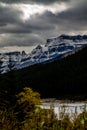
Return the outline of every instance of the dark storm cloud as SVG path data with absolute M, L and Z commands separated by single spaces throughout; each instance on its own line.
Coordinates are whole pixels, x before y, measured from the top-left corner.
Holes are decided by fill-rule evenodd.
M 51 4 L 57 2 L 66 2 L 71 0 L 0 0 L 0 2 L 9 3 L 9 4 L 14 3 L 31 3 L 44 4 Z
M 85 0 L 81 0 L 78 2 L 75 3 L 77 4 L 73 3 L 76 4 L 67 10 L 56 14 L 51 13 L 53 12 L 47 11 L 42 15 L 38 15 L 37 17 L 33 17 L 35 18 L 31 20 L 33 21 L 31 24 L 35 23 L 34 24 L 33 26 L 35 26 L 35 24 L 41 26 L 40 22 L 41 24 L 41 22 L 44 23 L 44 27 L 46 27 L 45 24 L 46 26 L 48 22 L 49 26 L 56 28 L 57 28 L 58 31 L 68 31 L 66 32 L 73 31 L 86 31 L 87 29 L 87 1 Z
M 0 6 L 0 25 L 5 26 L 3 25 L 11 24 L 15 24 L 16 22 L 16 24 L 20 22 L 21 22 L 20 16 L 22 15 L 22 12 L 17 9 L 15 9 L 9 6 L 5 6 L 5 7 L 1 5 Z
M 35 45 L 40 42 L 43 43 L 45 43 L 45 41 L 47 38 L 56 36 L 62 33 L 78 32 L 78 34 L 81 30 L 83 32 L 87 30 L 87 0 L 81 0 L 75 1 L 77 0 L 71 0 L 71 2 L 70 3 L 66 3 L 70 5 L 70 8 L 66 8 L 68 9 L 59 13 L 52 13 L 52 11 L 46 11 L 42 14 L 35 14 L 33 15 L 28 19 L 24 22 L 22 18 L 23 14 L 18 8 L 14 8 L 10 5 L 8 6 L 4 6 L 0 5 L 0 32 L 1 34 L 5 34 L 4 36 L 0 36 L 1 39 L 0 46 L 7 46 L 12 45 L 10 46 L 16 45 L 20 46 L 23 45 L 27 46 L 28 45 Z M 50 1 L 44 0 L 37 0 L 36 2 L 44 3 L 45 4 L 46 2 L 49 3 L 62 1 L 60 0 L 48 0 Z M 15 0 L 15 4 L 16 2 L 18 0 Z M 34 2 L 35 2 L 35 0 L 31 0 Z M 11 4 L 11 0 L 9 1 Z M 5 1 L 6 3 L 6 0 Z M 65 0 L 62 0 L 63 1 Z
M 45 32 L 46 31 L 48 35 L 49 32 L 49 37 L 52 32 L 52 30 L 56 32 L 56 34 L 60 32 L 58 31 L 65 31 L 67 32 L 76 31 L 80 32 L 78 31 L 86 31 L 87 29 L 87 5 L 86 3 L 87 1 L 83 0 L 84 1 L 83 3 L 79 3 L 79 5 L 75 5 L 75 7 L 73 7 L 67 10 L 57 14 L 53 14 L 52 12 L 48 11 L 47 10 L 44 14 L 40 15 L 36 15 L 33 17 L 32 18 L 29 22 L 29 24 L 25 24 L 34 31 L 38 32 L 38 29 L 41 34 L 41 32 Z
M 50 30 L 54 28 L 55 27 L 49 24 L 51 23 L 46 22 L 45 24 L 43 18 L 41 16 L 43 15 L 35 15 L 30 18 L 32 19 L 29 19 L 24 22 L 22 18 L 23 17 L 23 13 L 22 12 L 17 9 L 19 8 L 13 8 L 9 6 L 5 6 L 4 8 L 4 6 L 0 6 L 0 31 L 1 35 L 3 33 L 19 33 L 17 34 L 24 33 L 29 33 L 43 31 Z
M 23 14 L 18 8 L 14 8 L 9 6 L 1 6 L 0 4 L 0 33 L 30 33 L 30 32 L 29 28 L 28 30 L 25 28 L 26 27 L 22 25 L 23 22 L 21 18 L 23 15 Z
M 65 11 L 66 12 L 61 12 L 61 13 L 57 15 L 58 20 L 61 21 L 61 25 L 64 25 L 62 26 L 63 28 L 65 24 L 66 27 L 66 30 L 69 30 L 67 29 L 75 31 L 73 30 L 83 30 L 81 31 L 87 30 L 87 0 L 83 0 L 83 2 L 80 0 L 82 2 L 80 3 L 79 3 L 74 7 L 70 9 Z

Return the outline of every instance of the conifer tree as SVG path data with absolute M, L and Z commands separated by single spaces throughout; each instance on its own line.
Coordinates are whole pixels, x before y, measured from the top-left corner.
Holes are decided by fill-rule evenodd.
M 2 65 L 3 61 L 2 63 L 1 53 L 0 56 L 0 76 L 2 71 L 1 70 Z
M 13 63 L 13 61 L 11 55 L 9 56 L 8 67 L 9 71 L 10 71 L 14 70 L 14 66 L 15 66 Z

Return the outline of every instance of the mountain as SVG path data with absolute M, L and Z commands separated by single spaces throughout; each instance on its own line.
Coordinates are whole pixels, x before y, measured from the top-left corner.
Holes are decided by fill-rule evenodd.
M 6 73 L 2 74 L 0 78 L 0 90 L 4 90 L 5 89 L 10 87 L 8 86 L 13 86 L 17 87 L 18 85 L 18 89 L 21 89 L 25 87 L 30 87 L 35 91 L 39 92 L 41 94 L 41 98 L 55 98 L 65 100 L 65 99 L 78 100 L 87 100 L 87 47 L 86 47 L 71 55 L 70 55 L 66 57 L 59 60 L 55 60 L 46 64 L 36 64 L 32 66 L 26 67 L 24 68 Z
M 87 42 L 86 36 L 69 36 L 63 35 L 59 37 L 55 39 L 56 38 L 48 39 L 46 44 L 44 47 L 39 45 L 33 50 L 32 50 L 31 54 L 19 53 L 18 54 L 18 58 L 20 59 L 18 64 L 18 66 L 20 62 L 29 63 L 29 62 L 31 58 L 33 63 L 34 63 L 34 59 L 36 60 L 36 64 L 19 69 L 14 70 L 7 73 L 2 74 L 0 78 L 0 90 L 2 90 L 6 88 L 9 88 L 9 86 L 18 86 L 19 89 L 21 89 L 25 87 L 30 87 L 41 94 L 41 98 L 53 98 L 62 99 L 87 100 L 87 51 L 86 40 Z M 60 46 L 60 44 L 65 44 L 64 40 L 68 46 L 63 46 L 66 48 L 66 47 L 71 48 L 71 47 L 76 48 L 73 50 L 72 48 L 72 51 L 68 52 L 68 49 L 66 49 L 67 50 L 65 54 L 64 52 L 65 51 L 64 48 L 62 48 L 64 51 L 60 51 L 63 53 L 63 54 L 61 58 L 57 58 L 57 57 L 47 61 L 41 62 L 39 64 L 38 60 L 40 56 L 40 54 L 43 54 L 43 49 L 48 52 L 46 49 L 54 46 L 58 50 Z M 59 40 L 63 42 L 58 42 Z M 54 41 L 57 41 L 55 43 L 54 45 Z M 52 52 L 51 55 L 53 52 L 52 50 Z M 69 45 L 70 43 L 70 47 Z M 23 58 L 22 56 L 23 54 Z
M 8 64 L 9 66 L 9 59 L 11 63 L 12 64 L 14 65 L 14 68 L 16 68 L 16 66 L 20 64 L 22 59 L 25 59 L 27 57 L 27 53 L 26 55 L 25 51 L 19 52 L 20 51 L 16 51 L 14 52 L 2 53 L 0 56 L 1 61 L 2 59 L 2 65 L 1 69 L 3 73 L 9 71 Z
M 8 71 L 9 58 L 10 56 L 11 61 L 14 66 L 14 69 L 20 69 L 36 64 L 44 64 L 55 61 L 56 60 L 63 58 L 69 55 L 71 55 L 77 52 L 86 46 L 87 46 L 87 35 L 82 35 L 84 36 L 78 35 L 74 36 L 64 35 L 64 34 L 60 36 L 55 38 L 47 39 L 47 41 L 45 45 L 44 46 L 40 45 L 38 45 L 35 49 L 34 48 L 30 54 L 26 54 L 23 50 L 23 52 L 12 52 L 1 54 L 2 62 L 3 60 L 2 68 L 1 68 L 3 72 L 3 73 Z

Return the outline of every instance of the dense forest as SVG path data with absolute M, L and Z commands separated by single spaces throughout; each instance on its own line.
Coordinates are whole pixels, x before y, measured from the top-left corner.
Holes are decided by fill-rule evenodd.
M 39 64 L 19 70 L 12 70 L 5 74 L 1 75 L 0 84 L 0 90 L 8 89 L 11 84 L 13 89 L 12 88 L 13 93 L 15 92 L 14 90 L 15 86 L 17 88 L 16 92 L 20 92 L 25 86 L 30 87 L 41 94 L 41 98 L 56 98 L 61 99 L 66 98 L 70 99 L 83 100 L 87 99 L 87 92 L 86 94 L 87 88 L 87 47 L 84 48 L 75 54 L 69 56 L 59 60 L 57 60 L 53 62 L 45 64 Z

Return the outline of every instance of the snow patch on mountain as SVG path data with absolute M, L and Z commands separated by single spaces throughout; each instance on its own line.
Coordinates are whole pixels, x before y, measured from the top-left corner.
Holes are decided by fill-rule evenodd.
M 9 68 L 8 67 L 9 61 L 9 57 L 11 61 L 14 66 L 15 69 L 19 69 L 23 68 L 36 64 L 45 64 L 49 62 L 51 62 L 58 59 L 62 58 L 75 53 L 84 47 L 87 46 L 87 35 L 82 35 L 84 36 L 78 35 L 74 36 L 64 35 L 64 34 L 60 36 L 55 38 L 47 39 L 47 41 L 45 45 L 44 46 L 40 45 L 39 45 L 35 48 L 32 50 L 30 54 L 26 54 L 25 51 L 20 52 L 16 51 L 17 52 L 2 53 L 0 56 L 2 60 L 3 63 L 1 68 L 3 72 L 7 72 Z

